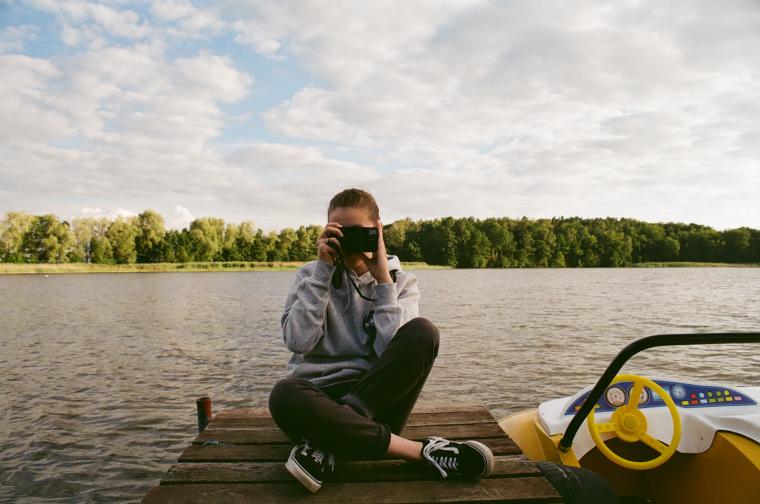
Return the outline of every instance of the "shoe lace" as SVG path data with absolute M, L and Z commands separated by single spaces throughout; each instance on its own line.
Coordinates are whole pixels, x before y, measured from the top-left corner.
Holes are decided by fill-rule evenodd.
M 301 455 L 308 456 L 308 450 L 312 450 L 311 456 L 318 464 L 322 465 L 324 460 L 326 459 L 331 471 L 334 469 L 334 458 L 332 454 L 328 453 L 321 449 L 315 447 L 307 440 L 303 438 L 302 443 Z
M 434 436 L 429 438 L 429 443 L 424 446 L 422 452 L 423 457 L 429 461 L 440 473 L 444 479 L 448 476 L 446 469 L 456 471 L 459 469 L 458 448 L 450 446 L 450 441 L 444 438 Z M 453 453 L 455 455 L 437 454 L 433 453 L 440 450 L 445 450 Z

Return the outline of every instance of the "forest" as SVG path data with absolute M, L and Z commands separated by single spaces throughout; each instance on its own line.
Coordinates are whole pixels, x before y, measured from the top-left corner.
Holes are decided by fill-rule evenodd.
M 744 227 L 720 231 L 703 225 L 676 223 L 649 223 L 632 219 L 559 217 L 548 219 L 487 218 L 483 219 L 446 217 L 430 220 L 401 219 L 383 227 L 387 253 L 398 255 L 402 261 L 421 261 L 429 264 L 463 268 L 584 267 L 616 267 L 655 262 L 760 263 L 760 230 Z M 163 217 L 153 210 L 147 210 L 133 217 L 112 219 L 91 217 L 62 220 L 51 214 L 33 215 L 21 212 L 8 212 L 0 222 L 0 263 L 83 263 L 106 264 L 245 261 L 308 261 L 316 258 L 316 240 L 322 230 L 322 226 L 310 225 L 265 233 L 251 222 L 227 223 L 222 218 L 208 217 L 194 219 L 188 227 L 180 230 L 166 229 Z

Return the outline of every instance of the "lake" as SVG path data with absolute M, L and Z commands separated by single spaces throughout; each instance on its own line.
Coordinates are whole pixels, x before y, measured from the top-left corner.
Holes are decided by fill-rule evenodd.
M 157 482 L 197 433 L 195 398 L 209 394 L 216 409 L 266 406 L 269 390 L 284 375 L 289 353 L 284 345 L 278 321 L 294 272 L 225 272 L 19 276 L 0 276 L 0 360 L 3 428 L 0 455 L 0 502 L 136 502 Z M 417 270 L 422 296 L 419 311 L 441 329 L 440 353 L 419 399 L 483 402 L 497 418 L 592 384 L 621 347 L 638 338 L 659 333 L 760 330 L 760 268 L 440 270 Z M 740 385 L 759 384 L 760 347 L 748 345 L 652 349 L 634 358 L 623 370 L 651 376 L 670 376 Z

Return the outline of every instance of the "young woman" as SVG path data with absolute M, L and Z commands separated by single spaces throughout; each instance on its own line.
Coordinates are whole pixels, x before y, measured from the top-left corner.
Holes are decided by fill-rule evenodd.
M 279 427 L 295 444 L 286 463 L 287 470 L 310 491 L 316 492 L 333 471 L 335 459 L 367 459 L 398 458 L 423 461 L 434 467 L 442 477 L 481 478 L 492 472 L 494 458 L 488 447 L 476 441 L 453 442 L 437 436 L 429 436 L 420 443 L 400 436 L 438 353 L 439 333 L 433 322 L 418 316 L 419 293 L 416 275 L 402 270 L 398 258 L 386 254 L 378 206 L 370 193 L 357 189 L 347 189 L 334 196 L 327 209 L 328 222 L 317 241 L 318 259 L 305 264 L 297 273 L 288 295 L 281 321 L 285 346 L 294 353 L 287 365 L 288 376 L 275 384 L 269 396 L 270 413 Z M 344 253 L 341 245 L 342 229 L 354 226 L 377 227 L 377 251 Z

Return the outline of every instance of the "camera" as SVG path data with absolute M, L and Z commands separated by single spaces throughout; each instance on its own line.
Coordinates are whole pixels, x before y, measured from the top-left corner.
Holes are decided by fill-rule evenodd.
M 349 226 L 340 228 L 344 236 L 338 238 L 344 254 L 347 255 L 360 252 L 376 252 L 378 247 L 378 227 Z

